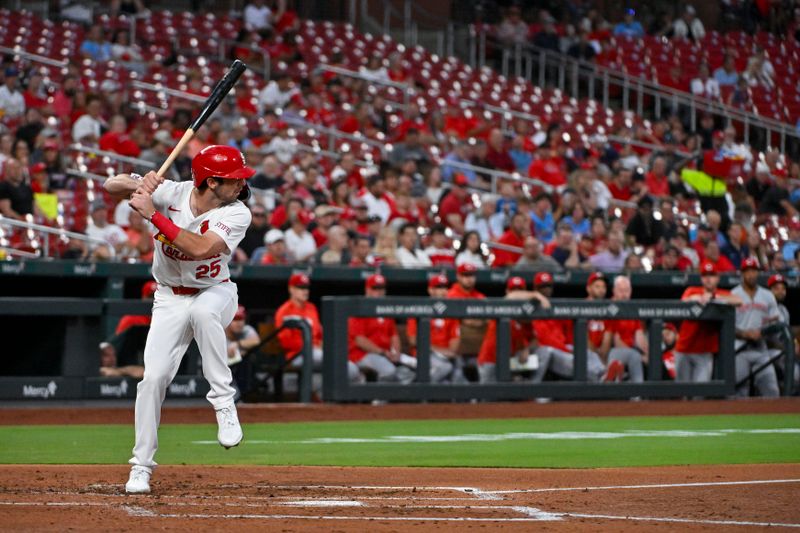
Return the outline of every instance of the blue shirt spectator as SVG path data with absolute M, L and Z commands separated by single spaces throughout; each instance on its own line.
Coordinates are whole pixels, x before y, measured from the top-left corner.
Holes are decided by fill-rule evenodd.
M 474 170 L 446 164 L 449 162 L 453 162 L 468 165 L 472 164 L 471 163 L 467 153 L 468 147 L 465 145 L 459 145 L 444 157 L 441 166 L 441 174 L 444 182 L 452 183 L 455 174 L 462 174 L 467 178 L 470 184 L 474 184 L 479 178 Z
M 105 39 L 100 26 L 94 25 L 89 30 L 83 42 L 80 47 L 80 51 L 83 56 L 99 62 L 109 61 L 112 57 L 112 51 L 111 44 Z
M 734 58 L 730 56 L 726 56 L 723 65 L 716 69 L 713 74 L 714 78 L 720 86 L 736 86 L 739 76 L 735 68 Z
M 632 9 L 627 9 L 625 16 L 624 21 L 617 24 L 614 28 L 614 35 L 621 36 L 628 36 L 638 38 L 644 37 L 645 33 L 643 27 L 639 22 L 634 20 L 635 11 Z

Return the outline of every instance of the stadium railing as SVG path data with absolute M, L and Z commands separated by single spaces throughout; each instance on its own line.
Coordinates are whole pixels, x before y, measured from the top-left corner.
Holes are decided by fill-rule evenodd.
M 554 399 L 601 398 L 723 397 L 734 395 L 736 383 L 734 353 L 735 319 L 734 307 L 720 304 L 701 305 L 693 303 L 647 300 L 624 302 L 592 302 L 584 300 L 553 300 L 551 309 L 543 309 L 530 302 L 490 299 L 481 300 L 413 298 L 324 297 L 322 301 L 322 316 L 324 325 L 323 353 L 348 354 L 348 319 L 352 317 L 416 318 L 419 322 L 416 381 L 409 384 L 376 383 L 352 384 L 348 382 L 346 357 L 325 357 L 323 375 L 323 400 L 339 402 L 373 400 L 412 401 L 439 400 L 515 400 L 545 397 Z M 498 320 L 496 356 L 497 383 L 443 384 L 430 383 L 430 320 L 434 318 L 484 318 Z M 511 349 L 510 320 L 532 320 L 547 318 L 574 321 L 574 375 L 572 381 L 512 382 L 510 368 Z M 659 362 L 648 366 L 646 382 L 640 383 L 596 383 L 587 381 L 587 322 L 594 320 L 633 319 L 646 321 L 650 362 Z M 681 383 L 661 380 L 661 337 L 664 321 L 683 319 L 720 322 L 720 351 L 717 355 L 714 379 L 706 383 Z

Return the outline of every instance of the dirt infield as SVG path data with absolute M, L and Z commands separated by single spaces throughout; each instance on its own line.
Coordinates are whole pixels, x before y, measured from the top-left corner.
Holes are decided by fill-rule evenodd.
M 765 465 L 684 466 L 612 469 L 521 469 L 162 466 L 153 475 L 151 496 L 128 496 L 123 493 L 128 466 L 64 465 L 57 466 L 27 465 L 0 466 L 0 529 L 12 531 L 152 531 L 218 531 L 223 529 L 271 531 L 457 531 L 461 530 L 558 531 L 687 531 L 748 530 L 800 528 L 800 465 L 796 464 Z M 800 398 L 765 401 L 554 402 L 547 405 L 527 402 L 494 404 L 356 405 L 247 405 L 239 408 L 243 423 L 342 420 L 671 415 L 800 412 Z M 0 424 L 133 423 L 133 406 L 101 409 L 69 407 L 55 408 L 38 406 L 0 410 Z M 214 422 L 211 408 L 165 408 L 163 423 Z
M 241 422 L 248 423 L 363 420 L 450 419 L 577 417 L 614 416 L 649 416 L 727 414 L 800 413 L 800 396 L 770 400 L 754 399 L 731 401 L 720 400 L 694 401 L 667 400 L 634 402 L 626 401 L 555 402 L 544 404 L 529 402 L 479 403 L 475 404 L 456 403 L 392 404 L 376 406 L 359 404 L 347 405 L 325 404 L 246 404 L 238 406 Z M 57 424 L 134 424 L 132 400 L 127 406 L 110 408 L 52 407 L 33 404 L 29 407 L 0 409 L 0 425 Z M 171 408 L 166 402 L 161 423 L 216 423 L 213 412 L 208 406 Z
M 4 531 L 110 531 L 186 530 L 353 531 L 461 530 L 560 531 L 614 531 L 651 530 L 666 531 L 757 530 L 771 525 L 780 529 L 800 527 L 800 509 L 796 504 L 800 489 L 800 465 L 756 465 L 575 470 L 274 467 L 162 467 L 153 475 L 153 495 L 125 496 L 123 486 L 128 470 L 123 466 L 8 466 L 0 468 L 0 514 Z

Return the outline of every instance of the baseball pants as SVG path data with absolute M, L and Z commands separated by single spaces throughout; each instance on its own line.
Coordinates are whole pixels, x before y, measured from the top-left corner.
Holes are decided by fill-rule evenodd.
M 572 379 L 574 375 L 574 354 L 551 347 L 545 347 L 549 353 L 549 368 L 552 372 L 561 377 L 567 379 Z M 597 353 L 590 351 L 587 354 L 587 379 L 591 382 L 600 382 L 605 371 L 605 366 Z
M 735 362 L 736 368 L 736 380 L 738 382 L 747 378 L 750 372 L 770 361 L 768 350 L 745 350 L 736 354 Z M 769 365 L 754 376 L 755 387 L 761 397 L 775 397 L 779 396 L 779 391 L 775 369 L 773 365 Z M 750 381 L 749 380 L 741 386 L 737 388 L 736 395 L 740 397 L 745 397 L 749 396 Z
M 312 353 L 313 357 L 315 376 L 317 372 L 321 371 L 323 362 L 323 350 L 319 347 L 315 346 Z M 361 373 L 357 365 L 350 361 L 348 361 L 348 378 L 351 383 L 358 382 L 361 380 Z M 291 366 L 296 369 L 301 369 L 303 364 L 303 356 L 297 356 L 290 362 Z M 322 388 L 315 385 L 314 390 L 316 391 Z
M 644 381 L 644 375 L 642 357 L 640 352 L 632 348 L 613 348 L 609 353 L 609 363 L 613 360 L 619 360 L 628 370 L 629 381 L 637 383 Z
M 711 380 L 713 368 L 713 356 L 710 352 L 700 353 L 683 353 L 675 351 L 674 355 L 676 374 L 675 382 L 707 382 Z
M 236 390 L 232 385 L 232 375 L 227 363 L 227 342 L 224 329 L 232 320 L 238 305 L 238 294 L 236 284 L 228 282 L 205 289 L 193 296 L 175 296 L 170 288 L 160 285 L 155 294 L 151 323 L 144 354 L 144 377 L 138 385 L 135 409 L 135 444 L 130 464 L 151 467 L 157 466 L 153 459 L 158 446 L 157 430 L 160 423 L 161 409 L 167 388 L 176 375 L 182 358 L 192 339 L 196 340 L 201 354 L 203 375 L 210 385 L 210 390 L 206 397 L 216 410 L 233 404 Z
M 405 366 L 395 364 L 384 355 L 376 353 L 368 353 L 357 363 L 358 369 L 374 372 L 377 376 L 378 382 L 392 382 L 409 383 L 414 380 L 415 373 L 413 370 Z

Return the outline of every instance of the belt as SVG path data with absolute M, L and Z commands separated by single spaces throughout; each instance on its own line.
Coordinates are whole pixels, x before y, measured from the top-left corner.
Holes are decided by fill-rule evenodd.
M 172 291 L 174 295 L 188 296 L 192 296 L 198 294 L 203 288 L 190 287 L 180 286 L 168 286 Z M 225 279 L 220 282 L 221 283 L 229 282 L 229 279 Z

